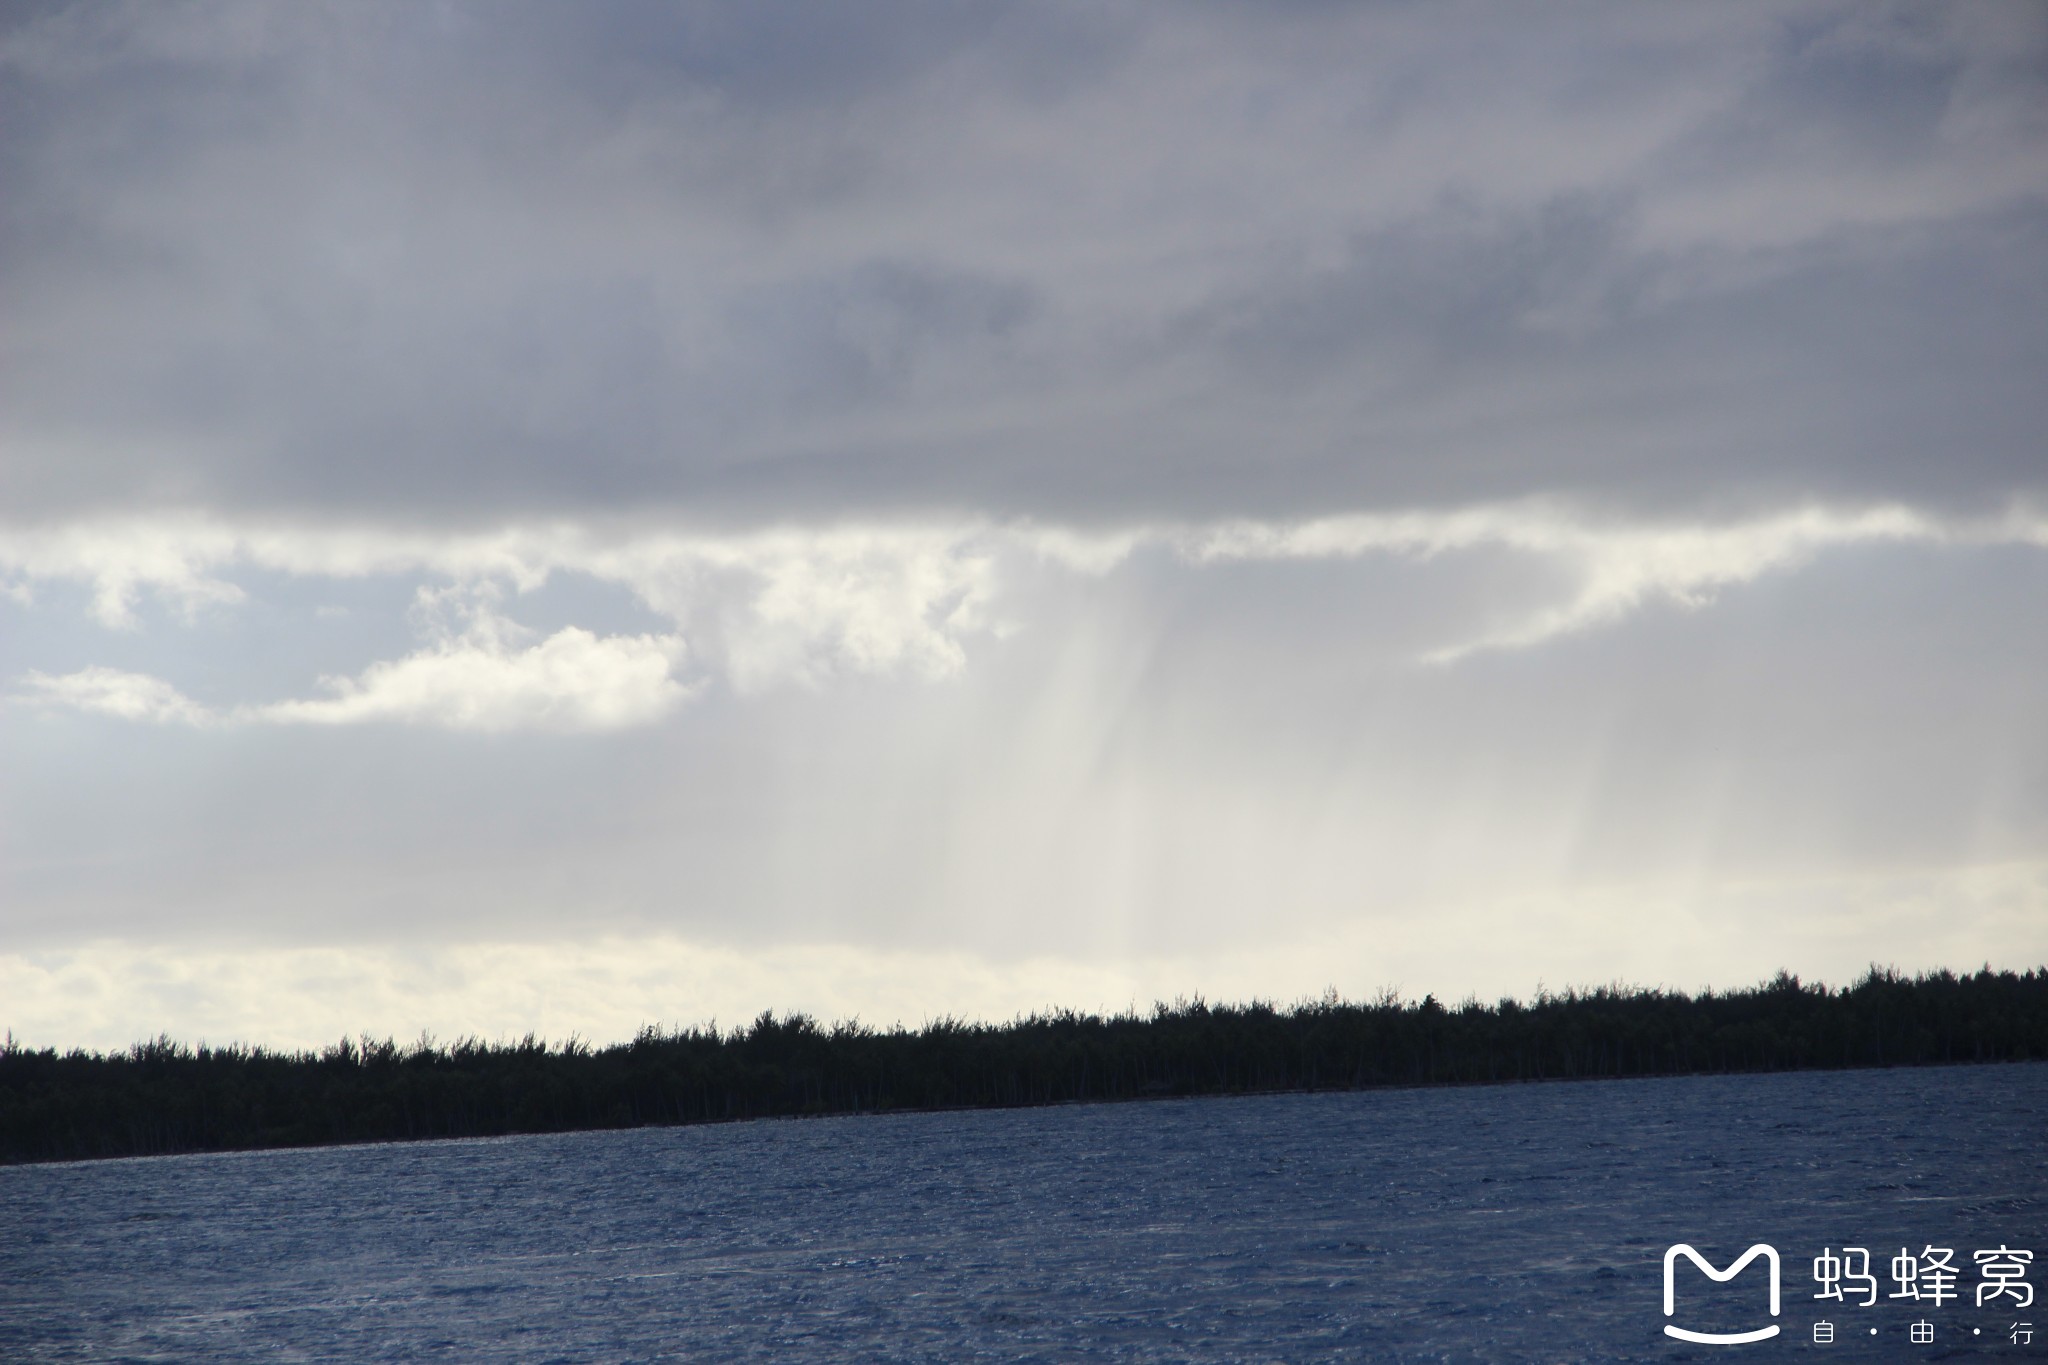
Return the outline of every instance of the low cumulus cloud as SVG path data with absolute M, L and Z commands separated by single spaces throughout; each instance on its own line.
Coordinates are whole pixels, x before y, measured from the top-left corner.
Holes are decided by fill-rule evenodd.
M 1655 601 L 1700 608 L 1719 590 L 1804 564 L 1832 549 L 1874 544 L 2048 547 L 2048 522 L 2019 510 L 1995 518 L 1946 519 L 1896 506 L 1856 511 L 1814 508 L 1716 525 L 1615 522 L 1533 503 L 1440 513 L 1362 514 L 1289 522 L 1237 520 L 1209 525 L 1164 524 L 1111 530 L 972 522 L 952 527 L 827 527 L 724 537 L 589 529 L 566 523 L 441 538 L 366 530 L 242 527 L 222 522 L 117 523 L 0 537 L 0 563 L 24 595 L 53 580 L 84 584 L 101 625 L 132 630 L 139 596 L 161 600 L 178 620 L 246 601 L 236 572 L 271 571 L 307 578 L 439 575 L 446 585 L 420 588 L 412 617 L 426 646 L 401 658 L 370 663 L 358 676 L 322 678 L 323 695 L 209 711 L 162 679 L 96 665 L 61 675 L 28 673 L 22 698 L 133 720 L 202 725 L 224 722 L 335 724 L 393 721 L 470 729 L 619 729 L 659 722 L 714 677 L 740 695 L 858 675 L 940 682 L 966 668 L 968 642 L 1022 625 L 1004 616 L 1004 592 L 1017 597 L 1022 580 L 1050 573 L 1101 577 L 1147 549 L 1167 553 L 1195 572 L 1243 564 L 1392 557 L 1422 562 L 1494 549 L 1525 557 L 1562 585 L 1551 601 L 1521 607 L 1417 653 L 1415 662 L 1445 665 L 1477 652 L 1520 649 L 1615 622 Z M 557 575 L 579 575 L 620 586 L 674 627 L 665 634 L 603 635 L 573 624 L 541 638 L 506 613 L 506 594 L 536 590 Z
M 600 637 L 571 626 L 527 646 L 517 642 L 531 633 L 499 617 L 481 615 L 463 635 L 402 659 L 373 664 L 356 678 L 328 680 L 326 697 L 277 702 L 244 714 L 266 722 L 335 725 L 385 720 L 479 730 L 605 730 L 655 722 L 687 699 L 690 691 L 671 676 L 671 665 L 683 651 L 677 637 Z
M 23 700 L 127 720 L 200 726 L 213 723 L 220 718 L 160 678 L 103 666 L 94 666 L 56 677 L 33 670 L 24 676 Z
M 322 679 L 326 695 L 213 711 L 157 677 L 98 666 L 56 676 L 32 671 L 24 677 L 20 700 L 128 720 L 205 727 L 226 724 L 344 725 L 380 721 L 485 731 L 528 730 L 603 731 L 653 723 L 687 700 L 691 691 L 670 676 L 671 664 L 682 648 L 674 637 L 601 637 L 571 626 L 525 648 L 506 644 L 505 636 L 527 634 L 500 620 L 403 659 L 373 663 L 358 677 Z
M 941 680 L 965 667 L 962 639 L 985 630 L 997 541 L 985 528 L 825 528 L 719 538 L 665 533 L 614 534 L 566 525 L 518 527 L 478 536 L 394 535 L 374 529 L 241 528 L 207 519 L 160 523 L 127 521 L 0 536 L 0 567 L 26 603 L 53 581 L 85 585 L 99 625 L 134 632 L 141 599 L 161 603 L 178 622 L 246 600 L 235 574 L 262 571 L 312 580 L 431 576 L 442 586 L 422 586 L 410 616 L 426 647 L 399 659 L 372 663 L 358 676 L 323 679 L 325 696 L 210 711 L 158 679 L 94 667 L 60 676 L 31 673 L 26 697 L 131 719 L 206 724 L 222 721 L 333 724 L 394 720 L 481 729 L 611 729 L 653 722 L 687 699 L 698 683 L 677 678 L 695 656 L 743 695 L 782 685 L 817 686 L 843 674 Z M 618 584 L 676 628 L 664 634 L 602 635 L 572 624 L 540 640 L 504 611 L 505 593 L 535 590 L 563 573 Z
M 1655 600 L 1693 608 L 1709 604 L 1716 589 L 1753 581 L 1766 573 L 1797 567 L 1831 548 L 1883 543 L 1996 544 L 2048 547 L 2048 521 L 2020 512 L 1973 521 L 1946 520 L 1896 506 L 1854 512 L 1814 507 L 1725 525 L 1597 524 L 1542 508 L 1478 508 L 1448 515 L 1361 515 L 1320 519 L 1288 526 L 1243 521 L 1188 537 L 1194 554 L 1204 561 L 1340 558 L 1386 553 L 1423 557 L 1493 546 L 1561 562 L 1575 586 L 1567 598 L 1487 634 L 1439 647 L 1423 657 L 1444 664 L 1477 651 L 1522 648 L 1617 620 Z

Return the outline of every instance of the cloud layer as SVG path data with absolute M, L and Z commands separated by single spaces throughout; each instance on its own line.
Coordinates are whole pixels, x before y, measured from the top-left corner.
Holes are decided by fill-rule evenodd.
M 970 952 L 822 942 L 741 949 L 660 932 L 550 940 L 286 948 L 98 941 L 31 953 L 0 953 L 0 991 L 16 1041 L 31 1046 L 122 1048 L 176 1020 L 188 1041 L 261 1040 L 274 1047 L 318 1047 L 365 1032 L 407 1041 L 425 1031 L 447 1042 L 462 1037 L 624 1040 L 649 1023 L 740 1026 L 766 1008 L 911 1028 L 942 1017 L 997 1020 L 1060 1007 L 1111 1013 L 1185 996 L 1194 981 L 1213 999 L 1295 1001 L 1335 987 L 1354 999 L 1392 990 L 1412 1000 L 1430 992 L 1448 1000 L 1628 981 L 1662 981 L 1694 988 L 1764 981 L 1789 954 L 1804 964 L 1808 979 L 1844 985 L 1871 962 L 1860 941 L 1872 924 L 1941 912 L 1945 922 L 1886 960 L 1912 971 L 1969 960 L 1986 940 L 2012 944 L 2012 961 L 2038 961 L 2048 948 L 2039 909 L 2048 886 L 2048 864 L 2035 862 L 1875 880 L 1734 888 L 1681 912 L 1640 887 L 1553 903 L 1446 907 L 1434 923 L 1388 950 L 1375 930 L 1335 930 L 1288 942 L 1244 945 L 1224 954 L 1101 955 L 1087 961 L 1051 952 L 992 957 Z M 1575 942 L 1561 954 L 1554 940 L 1558 923 L 1569 923 Z M 1665 933 L 1641 934 L 1644 917 L 1657 918 Z M 1534 950 L 1544 967 L 1532 977 L 1523 956 Z
M 1899 966 L 2040 965 L 2048 806 L 2048 8 L 1820 0 L 1708 9 L 1609 3 L 1078 4 L 1066 0 L 299 4 L 58 0 L 0 12 L 0 1013 L 56 1042 L 193 1029 L 313 1041 L 338 1028 L 596 1031 L 779 1005 L 882 1018 L 1199 990 L 1292 996 L 1405 981 L 1447 997 L 1622 975 L 1688 985 Z
M 290 6 L 221 2 L 17 10 L 0 33 L 11 110 L 0 137 L 9 192 L 0 245 L 10 304 L 0 324 L 0 506 L 54 515 L 181 504 L 474 525 L 658 507 L 742 523 L 968 512 L 1066 522 L 1318 516 L 1332 509 L 1471 506 L 1549 495 L 1665 513 L 1806 501 L 1986 509 L 2043 489 L 2041 372 L 2048 369 L 2048 18 L 2032 5 L 1799 3 L 1704 16 L 1624 4 L 1512 7 L 906 4 Z
M 425 645 L 401 658 L 369 662 L 358 675 L 321 678 L 323 695 L 205 708 L 162 679 L 96 664 L 61 675 L 30 671 L 18 698 L 135 720 L 190 724 L 411 722 L 469 729 L 617 729 L 660 721 L 706 681 L 690 664 L 691 640 L 723 683 L 741 694 L 853 674 L 943 680 L 966 666 L 966 642 L 1017 627 L 1003 616 L 1005 598 L 1028 596 L 1030 579 L 1051 573 L 1100 578 L 1136 556 L 1162 552 L 1191 567 L 1386 557 L 1419 561 L 1505 551 L 1556 584 L 1548 597 L 1444 625 L 1444 638 L 1413 659 L 1441 665 L 1478 651 L 1524 648 L 1613 622 L 1656 601 L 1697 608 L 1718 590 L 1805 563 L 1827 550 L 1871 544 L 2048 548 L 2048 521 L 2015 510 L 1997 518 L 1941 519 L 1898 506 L 1850 512 L 1813 508 L 1720 525 L 1599 522 L 1539 504 L 1434 513 L 1358 514 L 1287 523 L 1245 521 L 1100 530 L 965 521 L 952 527 L 848 526 L 713 536 L 558 525 L 439 537 L 355 529 L 240 527 L 216 520 L 117 520 L 0 536 L 0 570 L 18 601 L 53 581 L 85 585 L 101 625 L 132 629 L 143 596 L 188 621 L 200 610 L 229 611 L 248 597 L 235 572 L 265 571 L 312 579 L 433 576 L 443 583 L 419 588 L 412 615 Z M 578 575 L 619 586 L 671 626 L 668 634 L 601 635 L 573 623 L 541 639 L 501 610 L 506 592 L 534 592 L 559 575 Z

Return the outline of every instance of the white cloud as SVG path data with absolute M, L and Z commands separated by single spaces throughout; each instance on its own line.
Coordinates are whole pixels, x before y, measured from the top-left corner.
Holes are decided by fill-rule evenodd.
M 24 700 L 92 713 L 115 716 L 125 720 L 200 725 L 213 723 L 217 717 L 163 680 L 147 675 L 95 665 L 69 674 L 54 676 L 38 672 L 26 674 Z
M 69 580 L 90 586 L 102 624 L 134 626 L 134 603 L 146 592 L 163 597 L 188 615 L 199 603 L 240 601 L 242 590 L 222 575 L 245 569 L 340 579 L 422 574 L 440 577 L 465 591 L 502 584 L 526 593 L 560 572 L 582 574 L 622 586 L 684 633 L 704 632 L 702 645 L 740 691 L 757 691 L 786 681 L 814 685 L 841 672 L 942 678 L 965 666 L 960 637 L 987 626 L 984 613 L 993 585 L 993 546 L 985 525 L 792 528 L 719 536 L 608 525 L 522 524 L 483 533 L 422 534 L 371 527 L 235 525 L 207 516 L 97 519 L 57 529 L 0 530 L 0 567 L 25 581 Z
M 1013 628 L 998 616 L 1004 593 L 1035 574 L 1108 575 L 1146 546 L 1170 552 L 1194 569 L 1249 563 L 1390 556 L 1420 561 L 1489 549 L 1527 556 L 1563 585 L 1554 599 L 1480 625 L 1446 624 L 1453 637 L 1418 652 L 1413 662 L 1445 666 L 1480 651 L 1523 649 L 1618 621 L 1654 602 L 1699 609 L 1723 589 L 1796 567 L 1835 547 L 1880 543 L 2048 545 L 2048 519 L 2021 505 L 1993 518 L 1946 519 L 1899 505 L 1857 509 L 1816 507 L 1723 523 L 1597 520 L 1556 504 L 1528 503 L 1306 519 L 1078 528 L 1026 523 L 788 527 L 719 536 L 640 527 L 556 523 L 441 535 L 346 527 L 239 526 L 208 518 L 125 519 L 0 535 L 0 566 L 18 578 L 9 591 L 26 600 L 34 583 L 55 579 L 87 583 L 102 624 L 132 628 L 140 595 L 159 594 L 188 618 L 202 605 L 241 601 L 238 569 L 307 577 L 434 576 L 445 586 L 420 590 L 426 648 L 325 683 L 328 694 L 211 714 L 153 677 L 95 668 L 57 678 L 31 674 L 30 693 L 40 700 L 132 719 L 198 724 L 212 718 L 330 725 L 384 719 L 471 729 L 613 729 L 655 722 L 715 675 L 743 696 L 788 684 L 817 687 L 842 674 L 944 680 L 966 667 L 969 640 Z M 606 637 L 572 624 L 539 641 L 498 608 L 506 593 L 534 591 L 558 574 L 578 574 L 621 587 L 672 625 L 663 633 Z M 687 639 L 692 678 L 678 678 Z
M 202 518 L 128 518 L 113 524 L 94 520 L 0 532 L 0 569 L 27 580 L 50 579 L 86 582 L 93 591 L 93 615 L 101 624 L 114 629 L 135 629 L 139 623 L 134 607 L 145 590 L 189 622 L 205 607 L 232 605 L 245 599 L 243 589 L 213 572 L 240 559 L 236 535 L 227 527 Z M 24 584 L 14 584 L 9 595 L 18 595 Z
M 742 1025 L 764 1009 L 914 1026 L 940 1015 L 1001 1018 L 1062 1003 L 1114 1009 L 1143 1002 L 1141 981 L 1128 970 L 1048 959 L 994 963 L 958 952 L 886 952 L 828 943 L 745 951 L 661 934 L 567 942 L 503 942 L 406 948 L 315 947 L 242 950 L 166 949 L 114 941 L 0 958 L 0 1022 L 22 1042 L 119 1047 L 171 1027 L 191 1039 L 259 1041 L 274 1046 L 317 1046 L 363 1030 L 410 1040 L 426 1030 L 445 1040 L 467 1035 L 625 1040 L 647 1023 Z
M 600 636 L 569 626 L 524 649 L 512 643 L 522 632 L 501 618 L 486 617 L 465 634 L 399 660 L 375 663 L 357 677 L 326 679 L 329 697 L 284 701 L 247 712 L 250 718 L 269 722 L 335 725 L 390 720 L 470 730 L 615 730 L 654 722 L 689 698 L 691 690 L 671 677 L 671 664 L 681 658 L 684 644 L 677 636 Z
M 599 636 L 573 625 L 528 645 L 533 633 L 482 605 L 471 606 L 467 628 L 403 658 L 373 664 L 357 676 L 322 679 L 328 695 L 217 711 L 203 707 L 160 678 L 100 666 L 56 676 L 35 672 L 26 676 L 23 700 L 137 721 L 202 726 L 229 723 L 340 725 L 382 721 L 485 731 L 526 730 L 605 731 L 652 723 L 687 700 L 694 692 L 670 674 L 686 653 L 679 636 Z
M 1709 604 L 1715 591 L 1804 563 L 1826 548 L 1861 543 L 1945 541 L 2039 543 L 2043 525 L 2016 512 L 1996 523 L 1948 525 L 1907 508 L 1889 507 L 1850 512 L 1816 507 L 1727 525 L 1598 525 L 1545 507 L 1486 507 L 1444 514 L 1336 517 L 1290 524 L 1234 522 L 1187 537 L 1184 551 L 1200 561 L 1355 558 L 1376 552 L 1425 557 L 1493 546 L 1553 559 L 1568 567 L 1577 583 L 1569 597 L 1496 631 L 1429 651 L 1422 661 L 1442 664 L 1485 650 L 1525 648 L 1617 620 L 1655 600 L 1692 608 Z
M 737 947 L 657 931 L 560 941 L 221 947 L 106 940 L 0 955 L 0 1024 L 27 1045 L 117 1048 L 167 1029 L 184 1040 L 311 1047 L 363 1031 L 408 1041 L 426 1030 L 445 1041 L 468 1035 L 624 1041 L 646 1023 L 742 1025 L 764 1009 L 913 1027 L 940 1016 L 998 1021 L 1050 1006 L 1109 1012 L 1199 992 L 1215 1000 L 1302 1000 L 1333 986 L 1352 999 L 1392 986 L 1412 1000 L 1426 993 L 1528 996 L 1542 980 L 1554 988 L 1622 981 L 1693 989 L 1754 984 L 1781 968 L 1841 985 L 1861 974 L 1874 956 L 1910 971 L 1942 966 L 2028 969 L 2048 950 L 2048 864 L 2020 862 L 1700 887 L 1646 884 L 1532 892 L 1500 899 L 1434 905 L 1393 933 L 1372 921 L 1204 954 L 1032 955 L 997 957 L 969 951 L 887 948 L 820 941 Z M 1888 948 L 1871 947 L 1873 926 L 1886 929 Z
M 784 682 L 817 685 L 835 674 L 900 675 L 930 680 L 950 676 L 966 665 L 961 638 L 986 626 L 985 610 L 995 589 L 994 547 L 988 529 L 972 524 L 956 527 L 835 527 L 775 530 L 720 538 L 657 534 L 628 539 L 614 549 L 558 542 L 542 560 L 550 571 L 582 572 L 619 584 L 682 628 L 705 627 L 728 679 L 740 692 L 757 692 Z

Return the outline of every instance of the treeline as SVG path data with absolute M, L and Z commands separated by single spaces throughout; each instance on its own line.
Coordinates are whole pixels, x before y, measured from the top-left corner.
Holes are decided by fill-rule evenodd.
M 1700 995 L 1611 987 L 1495 1004 L 1325 1000 L 1284 1008 L 1179 1002 L 1142 1015 L 1039 1014 L 999 1026 L 950 1021 L 888 1031 L 765 1014 L 743 1029 L 648 1029 L 618 1046 L 465 1040 L 450 1046 L 345 1039 L 317 1053 L 184 1046 L 162 1037 L 115 1054 L 0 1046 L 0 1161 L 13 1162 L 691 1123 L 765 1117 L 1317 1089 L 2048 1059 L 2048 970 L 1907 976 L 1875 969 L 1857 984 L 1835 990 L 1785 975 L 1757 988 Z

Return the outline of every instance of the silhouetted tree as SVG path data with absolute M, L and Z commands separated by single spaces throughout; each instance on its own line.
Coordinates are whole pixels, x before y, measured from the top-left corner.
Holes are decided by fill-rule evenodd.
M 1159 1003 L 1148 1015 L 1036 1014 L 997 1026 L 942 1019 L 911 1031 L 764 1013 L 740 1030 L 643 1028 L 631 1041 L 600 1049 L 574 1038 L 554 1047 L 532 1036 L 503 1045 L 466 1037 L 446 1046 L 348 1037 L 317 1051 L 281 1052 L 242 1046 L 192 1049 L 163 1036 L 112 1054 L 0 1045 L 0 1160 L 11 1162 L 689 1123 L 774 1116 L 1117 1100 L 1166 1095 L 2048 1059 L 2048 970 L 1905 976 L 1878 968 L 1838 991 L 1784 974 L 1754 989 L 1698 995 L 1616 987 L 1448 1008 L 1431 996 L 1411 1006 L 1385 992 L 1368 1004 L 1326 997 L 1282 1010 L 1268 1004 Z

